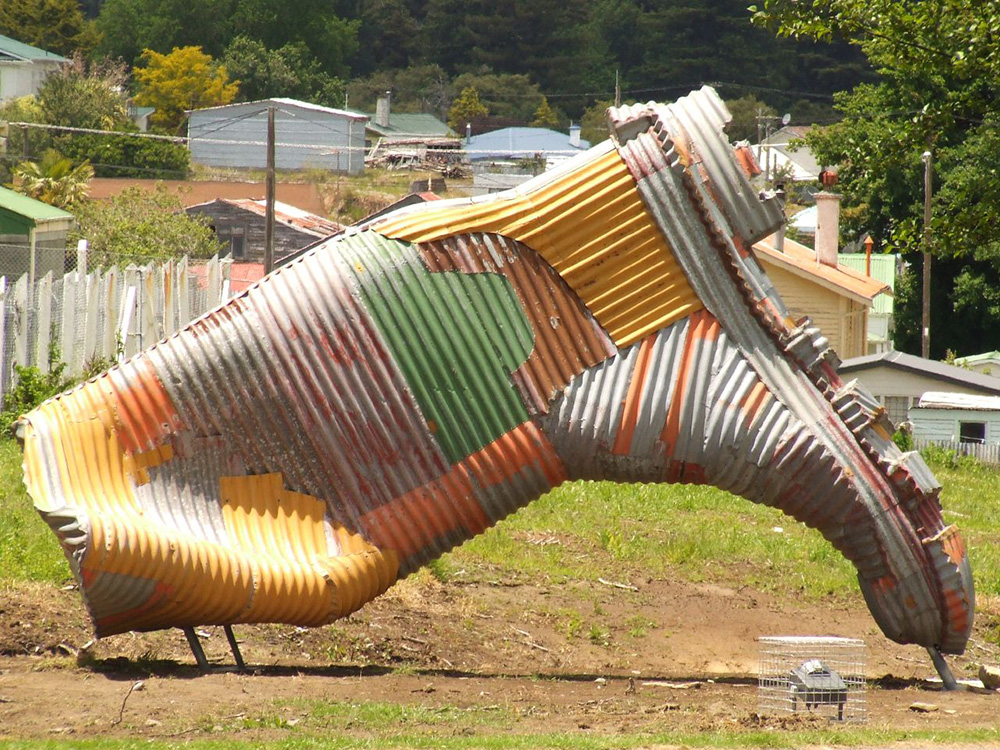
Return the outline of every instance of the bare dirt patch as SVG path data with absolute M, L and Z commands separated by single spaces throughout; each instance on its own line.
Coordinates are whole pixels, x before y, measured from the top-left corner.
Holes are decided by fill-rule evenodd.
M 206 674 L 198 670 L 181 631 L 118 635 L 83 648 L 93 636 L 77 592 L 30 584 L 0 591 L 0 737 L 33 738 L 111 736 L 272 738 L 297 725 L 316 721 L 316 704 L 384 702 L 432 712 L 411 717 L 416 726 L 452 711 L 482 718 L 483 727 L 472 730 L 466 720 L 444 721 L 428 729 L 441 734 L 502 731 L 504 723 L 515 723 L 517 732 L 621 733 L 668 727 L 674 731 L 804 729 L 827 726 L 825 718 L 756 716 L 757 635 L 837 635 L 864 638 L 868 647 L 868 673 L 873 681 L 867 693 L 869 726 L 903 729 L 963 729 L 995 727 L 999 695 L 937 692 L 923 680 L 935 673 L 922 649 L 895 645 L 882 637 L 860 599 L 807 602 L 784 601 L 759 591 L 664 580 L 631 581 L 638 591 L 606 584 L 526 585 L 443 584 L 425 573 L 402 583 L 359 613 L 324 628 L 304 629 L 287 626 L 235 626 L 249 673 L 222 669 L 233 662 L 221 628 L 199 628 L 208 656 L 218 668 Z M 977 638 L 966 657 L 950 659 L 958 676 L 972 676 L 979 662 L 997 663 L 996 650 Z M 909 710 L 914 701 L 933 704 L 938 709 L 926 714 Z

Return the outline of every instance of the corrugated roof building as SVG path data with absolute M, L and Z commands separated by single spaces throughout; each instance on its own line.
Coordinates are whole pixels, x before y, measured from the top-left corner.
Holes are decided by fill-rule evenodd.
M 187 207 L 184 211 L 190 215 L 204 216 L 220 240 L 228 246 L 230 255 L 234 260 L 263 261 L 265 232 L 266 204 L 265 199 L 218 199 Z M 305 211 L 280 201 L 275 201 L 274 252 L 276 262 L 317 241 L 335 234 L 343 229 L 342 225 L 323 217 Z
M 266 167 L 267 120 L 269 107 L 275 107 L 275 161 L 277 169 L 317 168 L 356 175 L 364 169 L 365 127 L 368 117 L 361 113 L 337 109 L 286 98 L 273 98 L 265 100 L 227 105 L 190 111 L 188 133 L 192 162 L 211 166 L 262 169 Z
M 67 234 L 77 221 L 71 213 L 6 188 L 0 187 L 0 276 L 15 278 L 30 272 L 32 251 L 35 257 L 34 266 L 35 277 L 39 278 L 51 270 L 56 277 L 64 273 Z

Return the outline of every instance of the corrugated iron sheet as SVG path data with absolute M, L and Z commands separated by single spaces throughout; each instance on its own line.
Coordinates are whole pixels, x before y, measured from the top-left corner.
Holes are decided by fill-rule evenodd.
M 422 243 L 467 233 L 493 233 L 516 239 L 539 253 L 562 277 L 619 347 L 625 346 L 696 311 L 701 307 L 635 190 L 633 180 L 616 150 L 608 143 L 587 152 L 588 160 L 573 160 L 566 166 L 541 176 L 500 197 L 456 205 L 450 202 L 420 207 L 426 210 L 408 212 L 397 218 L 389 217 L 374 227 L 386 236 Z
M 758 201 L 720 132 L 726 113 L 714 93 L 704 89 L 670 106 L 644 105 L 610 112 L 615 138 L 506 196 L 404 210 L 317 247 L 178 333 L 88 384 L 43 405 L 25 419 L 25 472 L 29 491 L 71 558 L 99 634 L 188 624 L 263 621 L 317 624 L 351 612 L 417 567 L 472 536 L 567 478 L 710 483 L 783 510 L 819 530 L 854 563 L 875 619 L 893 639 L 961 652 L 971 627 L 974 594 L 961 537 L 941 520 L 937 483 L 919 457 L 896 449 L 884 414 L 866 393 L 836 376 L 836 358 L 816 328 L 783 320 L 781 303 L 748 250 L 749 242 L 778 225 L 772 203 Z

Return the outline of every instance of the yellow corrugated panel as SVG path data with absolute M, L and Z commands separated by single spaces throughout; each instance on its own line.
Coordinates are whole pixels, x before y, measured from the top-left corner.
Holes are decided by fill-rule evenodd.
M 228 534 L 224 544 L 164 526 L 146 516 L 136 500 L 132 486 L 148 481 L 148 469 L 175 459 L 170 444 L 128 455 L 121 443 L 120 401 L 97 381 L 39 407 L 25 432 L 25 477 L 31 495 L 40 511 L 73 510 L 88 520 L 88 536 L 80 569 L 85 592 L 105 575 L 127 576 L 138 587 L 144 581 L 157 582 L 140 605 L 93 612 L 99 634 L 105 635 L 131 629 L 148 629 L 171 625 L 275 621 L 314 626 L 347 614 L 386 590 L 395 581 L 399 564 L 394 552 L 383 553 L 343 527 L 326 520 L 324 502 L 310 496 L 285 490 L 281 474 L 221 478 L 222 512 Z M 51 441 L 51 450 L 43 449 L 42 440 Z
M 599 155 L 566 175 L 531 192 L 503 199 L 427 210 L 388 220 L 375 227 L 383 235 L 416 243 L 436 240 L 468 232 L 497 233 L 523 242 L 541 254 L 568 283 L 621 348 L 702 308 L 655 224 L 645 208 L 630 172 L 616 150 Z
M 258 587 L 252 605 L 244 617 L 247 621 L 293 621 L 304 624 L 319 624 L 344 615 L 383 592 L 395 580 L 397 562 L 391 553 L 384 555 L 360 537 L 332 523 L 333 538 L 339 545 L 339 555 L 328 555 L 323 503 L 311 496 L 285 490 L 280 473 L 257 476 L 224 477 L 221 482 L 224 518 L 231 537 L 238 548 L 254 551 L 253 560 Z

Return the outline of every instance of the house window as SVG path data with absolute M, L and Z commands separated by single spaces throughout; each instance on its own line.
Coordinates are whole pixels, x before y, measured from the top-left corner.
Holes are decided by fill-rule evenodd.
M 230 242 L 231 256 L 234 259 L 240 259 L 244 258 L 245 252 L 245 234 L 244 227 L 237 227 L 233 226 L 231 230 Z
M 897 426 L 903 422 L 908 421 L 909 397 L 903 396 L 886 396 L 884 399 L 884 404 L 889 418 L 893 424 Z
M 986 442 L 986 426 L 985 422 L 959 422 L 959 432 L 960 442 L 965 443 L 973 443 L 982 444 Z

